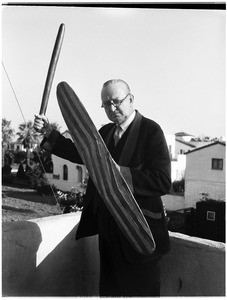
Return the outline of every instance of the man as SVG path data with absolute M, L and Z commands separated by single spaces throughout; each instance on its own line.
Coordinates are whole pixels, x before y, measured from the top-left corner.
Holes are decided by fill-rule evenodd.
M 91 180 L 89 180 L 85 198 L 85 204 L 75 239 L 93 235 L 99 234 L 100 268 L 100 296 L 160 296 L 160 263 L 162 255 L 169 251 L 169 238 L 161 196 L 167 193 L 171 187 L 169 153 L 163 133 L 159 125 L 153 121 L 144 117 L 134 109 L 134 98 L 127 83 L 119 79 L 106 81 L 103 86 L 101 93 L 102 105 L 108 117 L 113 122 L 101 127 L 100 132 L 112 156 L 133 193 L 135 198 L 143 213 L 153 234 L 156 245 L 156 249 L 153 254 L 147 256 L 137 253 L 120 230 L 99 194 Z M 39 132 L 45 132 L 45 137 L 41 144 L 43 148 L 58 156 L 73 162 L 82 163 L 81 159 L 73 142 L 69 139 L 64 138 L 59 132 L 53 130 L 44 116 L 36 115 L 34 124 L 34 128 Z

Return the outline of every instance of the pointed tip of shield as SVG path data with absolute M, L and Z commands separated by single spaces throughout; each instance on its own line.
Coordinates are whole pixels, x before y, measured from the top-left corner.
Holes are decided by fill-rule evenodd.
M 58 83 L 57 88 L 57 92 L 64 87 L 69 87 L 69 86 L 66 82 L 62 81 L 63 82 Z

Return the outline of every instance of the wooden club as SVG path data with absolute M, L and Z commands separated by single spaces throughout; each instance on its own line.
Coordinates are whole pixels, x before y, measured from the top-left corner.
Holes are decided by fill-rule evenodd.
M 64 35 L 65 27 L 64 23 L 63 25 L 62 23 L 59 28 L 54 47 L 47 75 L 44 90 L 41 105 L 39 113 L 41 115 L 45 115 L 49 98 L 50 93 L 53 80 L 57 64 L 60 53 Z

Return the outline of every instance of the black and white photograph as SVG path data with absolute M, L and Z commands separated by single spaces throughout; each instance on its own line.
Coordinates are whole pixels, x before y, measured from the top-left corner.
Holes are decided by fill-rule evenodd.
M 2 230 L 2 297 L 190 297 L 225 296 L 225 159 L 226 147 L 225 124 L 226 74 L 226 2 L 26 2 L 2 2 L 2 53 Z

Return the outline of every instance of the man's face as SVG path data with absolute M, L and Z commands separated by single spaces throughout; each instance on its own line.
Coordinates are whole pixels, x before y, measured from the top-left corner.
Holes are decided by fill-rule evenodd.
M 114 107 L 114 105 L 113 104 L 107 107 L 104 106 L 107 117 L 113 122 L 119 125 L 125 122 L 130 116 L 134 110 L 133 105 L 133 97 L 129 92 L 127 88 L 123 83 L 119 82 L 117 83 L 112 83 L 103 89 L 101 97 L 102 97 L 102 101 L 103 105 L 108 102 L 112 100 L 125 100 L 118 107 Z

